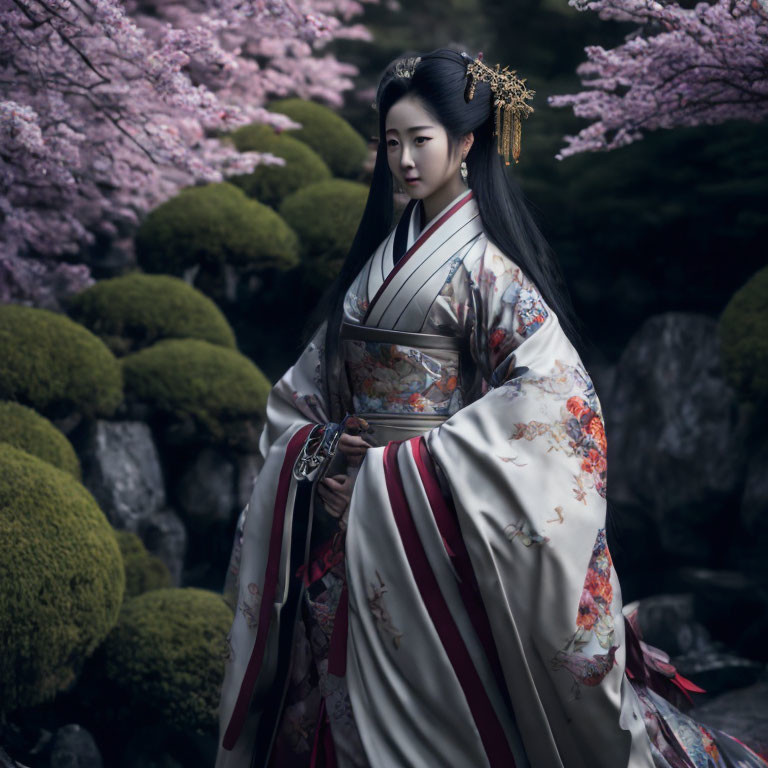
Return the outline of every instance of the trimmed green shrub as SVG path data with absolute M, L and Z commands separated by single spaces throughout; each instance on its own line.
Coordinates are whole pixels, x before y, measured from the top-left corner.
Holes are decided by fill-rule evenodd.
M 236 348 L 235 336 L 226 319 L 214 302 L 179 278 L 163 275 L 134 274 L 103 280 L 74 297 L 69 307 L 71 316 L 101 338 L 118 356 L 149 346 L 159 340 L 167 338 L 198 338 L 227 348 Z
M 227 182 L 187 188 L 150 212 L 138 231 L 136 241 L 138 259 L 142 268 L 149 272 L 181 275 L 183 271 L 196 265 L 219 266 L 226 264 L 245 269 L 292 268 L 298 261 L 296 235 L 271 208 L 247 197 L 242 190 Z
M 47 415 L 75 410 L 87 415 L 111 415 L 122 401 L 122 383 L 119 363 L 100 339 L 67 317 L 45 310 L 16 305 L 1 305 L 0 313 L 0 399 L 20 401 Z
M 262 419 L 271 385 L 264 375 L 249 359 L 237 352 L 197 340 L 168 340 L 123 358 L 127 394 L 151 405 L 157 410 L 180 419 L 191 418 L 216 440 L 226 439 L 230 433 L 229 426 L 241 420 Z
M 6 443 L 35 456 L 68 473 L 78 481 L 82 478 L 79 460 L 71 444 L 65 435 L 49 421 L 29 408 L 13 402 L 0 402 L 0 443 Z
M 172 729 L 214 732 L 217 722 L 217 710 L 223 677 L 227 634 L 232 622 L 232 613 L 219 594 L 198 589 L 186 588 L 154 590 L 126 601 L 117 625 L 104 644 L 106 678 L 127 694 L 133 703 L 133 710 L 147 710 Z
M 303 186 L 331 178 L 331 172 L 321 157 L 306 144 L 284 133 L 278 134 L 269 126 L 261 124 L 246 125 L 233 133 L 232 138 L 238 150 L 242 152 L 248 151 L 269 152 L 286 160 L 284 166 L 266 165 L 257 166 L 252 173 L 234 177 L 229 180 L 240 187 L 248 196 L 268 205 L 277 206 L 285 197 Z
M 131 598 L 152 590 L 171 587 L 171 575 L 165 563 L 157 557 L 150 554 L 139 537 L 134 533 L 127 531 L 115 531 L 116 539 L 122 555 L 125 573 L 125 598 Z
M 722 314 L 719 325 L 722 357 L 726 376 L 744 400 L 757 403 L 768 399 L 768 266 L 759 271 L 740 289 L 734 294 Z
M 0 444 L 0 539 L 4 544 L 0 549 L 0 636 L 3 644 L 0 656 L 0 711 L 8 712 L 45 701 L 72 683 L 86 658 L 92 653 L 116 622 L 124 592 L 124 575 L 121 557 L 111 526 L 89 492 L 70 475 L 31 455 L 6 444 Z
M 302 125 L 302 129 L 290 131 L 290 135 L 306 143 L 324 160 L 334 175 L 349 178 L 357 178 L 361 172 L 367 153 L 366 142 L 352 126 L 331 109 L 315 102 L 292 98 L 273 102 L 269 107 L 270 111 L 284 114 Z
M 325 284 L 335 277 L 347 255 L 364 210 L 368 195 L 368 188 L 360 183 L 336 179 L 308 186 L 298 191 L 286 199 L 280 209 L 282 215 L 299 235 L 304 263 L 315 280 Z

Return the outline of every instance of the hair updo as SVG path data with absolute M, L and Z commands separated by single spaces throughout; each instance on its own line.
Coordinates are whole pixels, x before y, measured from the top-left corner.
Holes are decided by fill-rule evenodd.
M 482 82 L 476 82 L 474 98 L 467 102 L 465 98 L 466 66 L 473 60 L 465 54 L 446 49 L 441 49 L 423 56 L 413 68 L 413 59 L 397 58 L 387 69 L 382 77 L 377 92 L 376 103 L 380 119 L 380 136 L 383 137 L 386 117 L 391 107 L 404 96 L 412 96 L 418 98 L 428 112 L 443 126 L 454 145 L 466 134 L 480 132 L 489 127 L 493 131 L 492 110 L 492 94 L 489 84 Z M 413 73 L 409 76 L 403 76 L 397 73 L 403 70 L 404 61 L 412 64 L 404 70 Z

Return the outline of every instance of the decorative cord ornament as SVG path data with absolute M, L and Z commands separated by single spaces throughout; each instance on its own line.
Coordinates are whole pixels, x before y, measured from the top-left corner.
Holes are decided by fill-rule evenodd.
M 467 81 L 464 95 L 466 103 L 474 98 L 477 81 L 489 83 L 494 99 L 495 115 L 494 134 L 497 138 L 497 151 L 504 156 L 506 165 L 510 164 L 510 152 L 516 164 L 519 160 L 521 144 L 522 120 L 535 110 L 527 103 L 536 93 L 525 86 L 526 79 L 517 78 L 516 71 L 510 71 L 508 67 L 501 69 L 498 63 L 494 69 L 486 65 L 482 60 L 483 53 L 479 53 L 477 59 L 472 59 L 466 54 L 461 54 L 469 61 L 466 72 Z

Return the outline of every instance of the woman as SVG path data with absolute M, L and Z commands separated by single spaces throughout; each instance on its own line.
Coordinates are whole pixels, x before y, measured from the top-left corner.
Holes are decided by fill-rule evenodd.
M 605 539 L 606 447 L 599 399 L 576 351 L 565 295 L 546 245 L 505 172 L 503 156 L 519 153 L 520 121 L 530 110 L 525 82 L 454 51 L 439 50 L 419 58 L 398 60 L 386 71 L 377 94 L 381 136 L 370 195 L 356 238 L 334 289 L 327 322 L 270 394 L 261 449 L 263 462 L 232 562 L 240 580 L 222 703 L 219 766 L 532 766 L 536 768 L 646 766 L 766 765 L 732 740 L 698 727 L 650 689 L 674 680 L 674 669 L 658 660 L 648 667 L 634 633 L 624 625 L 619 586 Z M 393 180 L 412 199 L 393 228 Z

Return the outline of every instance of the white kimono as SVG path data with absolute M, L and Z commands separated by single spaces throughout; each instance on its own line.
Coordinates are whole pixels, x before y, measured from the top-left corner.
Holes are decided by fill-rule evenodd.
M 580 358 L 533 284 L 484 234 L 472 191 L 465 192 L 422 229 L 417 205 L 377 249 L 347 293 L 340 346 L 342 370 L 336 395 L 342 409 L 363 417 L 371 426 L 369 449 L 355 480 L 346 533 L 312 565 L 310 531 L 320 501 L 291 472 L 311 426 L 332 420 L 321 384 L 323 329 L 271 392 L 261 447 L 263 463 L 242 529 L 237 605 L 222 696 L 220 768 L 274 765 L 323 765 L 425 768 L 435 767 L 632 768 L 729 765 L 718 753 L 715 736 L 675 711 L 659 729 L 660 707 L 646 688 L 633 686 L 625 673 L 627 645 L 619 584 L 605 539 L 606 445 L 599 400 Z M 289 734 L 292 759 L 272 751 L 282 732 Z M 297 676 L 319 646 L 313 675 Z M 407 252 L 395 261 L 398 236 Z M 321 728 L 333 744 L 323 751 Z M 305 699 L 286 691 L 303 686 Z M 708 763 L 693 759 L 703 749 Z

